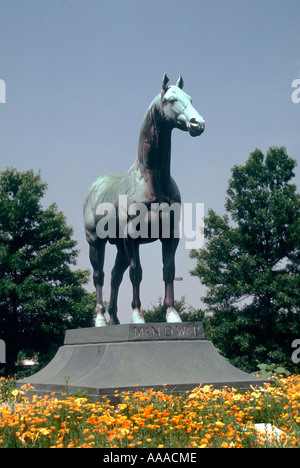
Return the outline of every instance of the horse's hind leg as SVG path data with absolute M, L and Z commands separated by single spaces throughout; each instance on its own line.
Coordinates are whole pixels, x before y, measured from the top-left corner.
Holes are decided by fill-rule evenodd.
M 111 293 L 109 307 L 108 311 L 110 315 L 110 325 L 120 324 L 117 315 L 117 301 L 119 288 L 123 278 L 124 273 L 129 266 L 129 262 L 124 245 L 122 244 L 117 245 L 118 250 L 114 266 L 112 270 L 111 279 Z
M 90 259 L 93 269 L 93 280 L 96 291 L 97 303 L 95 313 L 96 313 L 95 322 L 95 326 L 99 327 L 107 325 L 104 315 L 103 294 L 102 292 L 104 280 L 104 272 L 103 267 L 104 263 L 105 247 L 106 241 L 104 240 L 98 239 L 98 241 L 92 245 L 90 245 L 90 249 L 89 253 Z
M 125 246 L 127 254 L 130 264 L 129 274 L 133 289 L 133 293 L 132 306 L 133 312 L 131 322 L 134 323 L 145 323 L 144 318 L 140 309 L 141 308 L 140 293 L 140 285 L 142 278 L 142 270 L 140 262 L 139 251 L 139 244 L 133 239 L 128 238 L 125 242 Z

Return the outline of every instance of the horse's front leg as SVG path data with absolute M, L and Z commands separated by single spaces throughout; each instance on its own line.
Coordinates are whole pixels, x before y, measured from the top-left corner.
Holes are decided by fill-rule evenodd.
M 125 246 L 129 262 L 129 274 L 132 285 L 133 291 L 133 298 L 131 304 L 133 311 L 131 322 L 134 323 L 145 323 L 143 315 L 141 311 L 140 290 L 140 284 L 142 280 L 142 270 L 140 262 L 139 251 L 139 246 L 138 242 L 134 239 L 128 238 L 125 242 Z
M 170 238 L 161 240 L 162 244 L 163 271 L 163 278 L 165 285 L 165 293 L 164 304 L 167 308 L 166 319 L 167 322 L 181 322 L 181 319 L 174 306 L 174 289 L 175 267 L 175 253 L 179 242 L 179 238 Z

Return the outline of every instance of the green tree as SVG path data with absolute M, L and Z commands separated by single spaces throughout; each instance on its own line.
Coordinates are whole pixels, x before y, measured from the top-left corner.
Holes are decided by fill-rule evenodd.
M 257 364 L 263 362 L 291 365 L 291 346 L 293 339 L 300 336 L 300 282 L 299 259 L 300 219 L 300 198 L 296 191 L 296 185 L 290 182 L 294 175 L 295 161 L 287 155 L 284 147 L 270 147 L 265 158 L 261 151 L 257 149 L 252 153 L 244 165 L 234 166 L 229 184 L 225 206 L 227 213 L 221 217 L 210 209 L 205 220 L 205 232 L 206 244 L 203 249 L 191 251 L 191 257 L 196 259 L 196 265 L 191 274 L 198 277 L 207 288 L 207 293 L 203 300 L 212 314 L 207 319 L 206 332 L 221 352 L 236 365 L 247 370 L 254 370 Z
M 42 182 L 39 173 L 34 174 L 32 170 L 20 173 L 12 167 L 0 172 L 0 337 L 6 341 L 7 371 L 11 372 L 17 359 L 18 352 L 22 351 L 29 356 L 37 355 L 41 364 L 50 359 L 63 341 L 66 328 L 91 325 L 93 315 L 90 296 L 82 286 L 88 282 L 88 271 L 74 269 L 78 253 L 76 242 L 72 238 L 72 228 L 67 226 L 65 217 L 57 209 L 55 203 L 43 210 L 41 200 L 46 190 L 46 184 Z

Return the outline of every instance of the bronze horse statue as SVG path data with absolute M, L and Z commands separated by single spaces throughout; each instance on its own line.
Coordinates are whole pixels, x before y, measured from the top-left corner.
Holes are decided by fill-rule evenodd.
M 177 186 L 170 173 L 171 145 L 171 133 L 174 128 L 189 132 L 192 137 L 202 135 L 205 127 L 204 120 L 193 107 L 191 98 L 183 90 L 183 81 L 181 75 L 175 85 L 169 85 L 169 79 L 165 73 L 163 78 L 162 89 L 152 102 L 147 111 L 141 127 L 138 148 L 138 156 L 127 174 L 114 173 L 98 178 L 92 185 L 85 198 L 84 205 L 84 221 L 86 236 L 89 246 L 90 261 L 93 268 L 93 279 L 97 296 L 96 315 L 95 326 L 107 326 L 102 292 L 104 280 L 103 270 L 105 247 L 107 241 L 117 246 L 117 255 L 111 275 L 111 291 L 108 311 L 111 325 L 119 324 L 117 313 L 117 300 L 119 288 L 125 271 L 129 266 L 129 274 L 133 289 L 132 310 L 132 323 L 144 323 L 145 321 L 141 312 L 140 287 L 142 272 L 139 255 L 140 244 L 160 239 L 162 244 L 163 278 L 165 285 L 164 305 L 167 307 L 166 322 L 181 322 L 180 317 L 174 307 L 175 254 L 179 239 L 175 234 L 178 227 L 175 217 L 170 215 L 170 235 L 163 237 L 161 227 L 158 236 L 140 236 L 124 234 L 120 229 L 120 196 L 124 196 L 128 206 L 146 206 L 147 218 L 144 222 L 148 225 L 158 216 L 158 222 L 161 223 L 161 213 L 151 207 L 163 204 L 172 205 L 181 203 L 181 197 Z M 112 220 L 116 222 L 117 229 L 107 230 L 107 235 L 98 235 L 97 224 L 105 219 L 108 226 Z M 132 211 L 125 211 L 125 217 L 128 222 L 134 218 Z

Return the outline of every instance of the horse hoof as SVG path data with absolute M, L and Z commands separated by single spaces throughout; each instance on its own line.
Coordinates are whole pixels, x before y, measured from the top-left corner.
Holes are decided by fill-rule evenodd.
M 105 318 L 103 314 L 99 313 L 97 313 L 95 320 L 95 327 L 100 327 L 107 326 L 107 323 Z
M 166 316 L 166 320 L 169 324 L 170 323 L 174 322 L 172 323 L 182 322 L 182 321 L 179 315 L 176 310 L 172 307 L 168 307 Z
M 117 317 L 112 315 L 110 316 L 110 320 L 109 324 L 112 325 L 116 325 L 120 324 L 120 323 Z
M 145 320 L 140 310 L 138 309 L 134 309 L 133 312 L 131 320 L 131 323 L 145 323 Z

